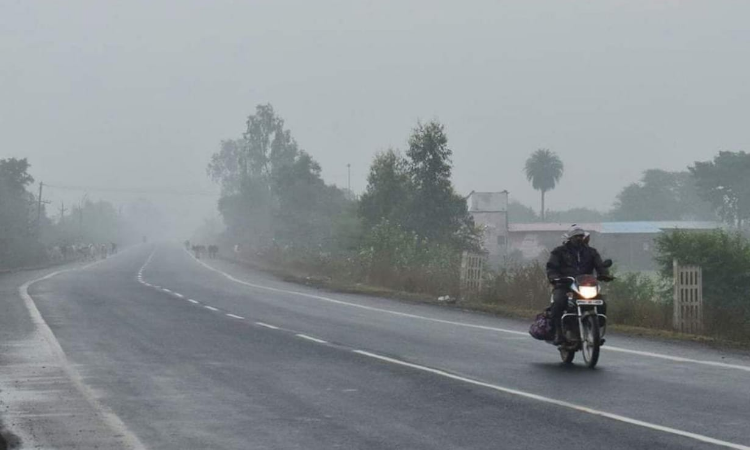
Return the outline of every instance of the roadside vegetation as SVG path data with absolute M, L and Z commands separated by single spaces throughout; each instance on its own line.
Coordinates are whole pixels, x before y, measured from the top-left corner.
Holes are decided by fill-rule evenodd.
M 258 105 L 238 138 L 223 141 L 207 167 L 209 176 L 223 188 L 218 207 L 227 229 L 220 237 L 225 256 L 260 266 L 297 281 L 348 291 L 384 294 L 414 299 L 459 298 L 461 253 L 480 250 L 481 229 L 474 225 L 464 198 L 456 192 L 451 181 L 452 155 L 444 125 L 436 121 L 416 124 L 403 149 L 389 149 L 376 154 L 370 167 L 365 191 L 358 197 L 347 189 L 323 182 L 320 166 L 308 152 L 302 149 L 271 105 Z M 722 152 L 712 161 L 699 162 L 683 171 L 647 170 L 640 181 L 624 187 L 608 213 L 586 208 L 558 211 L 546 209 L 544 194 L 555 187 L 564 173 L 561 159 L 547 148 L 531 153 L 525 168 L 525 176 L 541 194 L 543 208 L 538 212 L 518 202 L 511 202 L 509 215 L 511 221 L 692 220 L 720 220 L 741 228 L 750 209 L 741 207 L 737 193 L 746 181 L 732 169 L 750 163 L 750 154 Z M 703 264 L 706 282 L 707 337 L 750 341 L 747 284 L 746 275 L 719 275 L 719 268 L 738 267 L 740 272 L 749 273 L 750 256 L 736 255 L 748 246 L 741 236 L 720 232 L 707 238 L 696 234 L 668 233 L 659 238 L 661 277 L 622 272 L 608 287 L 610 317 L 617 326 L 668 332 L 672 329 L 671 260 Z M 482 291 L 460 306 L 528 317 L 548 306 L 550 289 L 541 262 L 510 261 L 503 267 L 486 273 Z M 732 188 L 723 190 L 720 180 Z M 720 292 L 714 283 L 725 286 Z

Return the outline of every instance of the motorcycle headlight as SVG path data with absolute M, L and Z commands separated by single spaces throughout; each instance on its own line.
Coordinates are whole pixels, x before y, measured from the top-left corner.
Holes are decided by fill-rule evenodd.
M 579 292 L 581 296 L 585 299 L 591 299 L 597 296 L 598 292 L 598 287 L 594 286 L 583 286 L 579 287 Z

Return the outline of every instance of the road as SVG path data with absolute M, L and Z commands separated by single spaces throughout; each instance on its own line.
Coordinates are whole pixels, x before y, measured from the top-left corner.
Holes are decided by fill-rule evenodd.
M 386 449 L 611 448 L 750 448 L 750 358 L 746 353 L 711 349 L 699 344 L 665 342 L 615 335 L 609 336 L 597 370 L 562 365 L 554 347 L 529 338 L 526 323 L 448 308 L 328 292 L 284 282 L 225 261 L 196 259 L 176 245 L 141 245 L 89 266 L 64 271 L 22 288 L 19 296 L 9 292 L 7 279 L 0 294 L 7 307 L 1 361 L 6 370 L 0 378 L 0 414 L 7 432 L 16 434 L 27 448 L 271 449 Z

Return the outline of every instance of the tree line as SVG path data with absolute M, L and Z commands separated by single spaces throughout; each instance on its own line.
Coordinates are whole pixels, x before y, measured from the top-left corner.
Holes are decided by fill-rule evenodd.
M 326 184 L 322 179 L 320 166 L 311 155 L 301 148 L 270 104 L 257 106 L 254 113 L 247 118 L 245 130 L 239 138 L 222 141 L 218 152 L 213 154 L 207 168 L 208 175 L 221 186 L 222 191 L 218 206 L 227 228 L 224 237 L 228 244 L 241 246 L 245 253 L 267 258 L 303 260 L 318 268 L 341 262 L 341 271 L 358 280 L 364 279 L 396 284 L 400 289 L 427 283 L 427 277 L 439 285 L 452 284 L 462 250 L 477 248 L 479 234 L 468 212 L 466 199 L 456 192 L 451 180 L 452 154 L 443 125 L 435 121 L 417 124 L 408 140 L 408 146 L 404 153 L 393 149 L 376 154 L 369 171 L 367 188 L 359 199 L 346 189 Z
M 750 216 L 750 154 L 743 152 L 720 151 L 711 161 L 697 161 L 682 171 L 668 171 L 657 169 L 646 170 L 639 181 L 628 184 L 618 194 L 611 210 L 604 212 L 582 207 L 561 211 L 548 210 L 545 206 L 545 193 L 555 188 L 563 174 L 563 164 L 558 155 L 547 149 L 539 149 L 526 160 L 525 173 L 534 188 L 541 192 L 542 200 L 540 213 L 518 202 L 512 202 L 509 206 L 509 220 L 516 222 L 554 221 L 559 222 L 635 221 L 664 221 L 693 220 L 722 221 L 739 229 L 743 228 Z
M 30 172 L 31 166 L 26 158 L 0 158 L 0 270 L 32 266 L 58 260 L 64 255 L 71 257 L 73 253 L 63 251 L 70 247 L 94 244 L 121 245 L 140 240 L 143 232 L 140 224 L 153 221 L 156 214 L 148 202 L 141 200 L 129 205 L 128 214 L 124 215 L 110 202 L 102 200 L 94 201 L 86 199 L 68 209 L 68 214 L 53 218 L 48 216 L 46 205 L 32 189 L 34 178 Z

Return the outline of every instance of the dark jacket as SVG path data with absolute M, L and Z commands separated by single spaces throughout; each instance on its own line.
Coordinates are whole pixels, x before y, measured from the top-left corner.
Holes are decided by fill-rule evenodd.
M 592 274 L 595 270 L 597 275 L 609 275 L 607 268 L 604 265 L 602 259 L 597 250 L 585 244 L 575 248 L 571 243 L 566 243 L 552 250 L 551 254 L 546 266 L 547 277 L 551 281 L 554 279 L 564 277 L 574 277 L 585 274 Z

